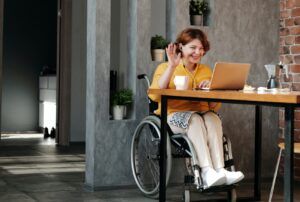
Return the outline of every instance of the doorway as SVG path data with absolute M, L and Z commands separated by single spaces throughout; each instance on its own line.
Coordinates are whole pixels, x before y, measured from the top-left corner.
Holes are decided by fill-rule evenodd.
M 1 131 L 11 133 L 19 132 L 23 133 L 30 132 L 44 132 L 45 126 L 42 122 L 50 116 L 42 116 L 46 109 L 46 102 L 45 97 L 56 103 L 56 109 L 52 107 L 52 115 L 57 120 L 51 126 L 56 129 L 55 132 L 56 143 L 60 145 L 69 145 L 69 124 L 67 124 L 69 117 L 69 107 L 61 107 L 67 104 L 70 100 L 68 91 L 70 90 L 69 79 L 70 68 L 62 68 L 65 66 L 70 66 L 70 50 L 68 46 L 70 40 L 65 40 L 70 33 L 67 21 L 69 15 L 64 15 L 63 20 L 60 14 L 63 8 L 70 8 L 71 0 L 47 0 L 43 1 L 35 0 L 20 1 L 16 0 L 0 0 L 3 7 L 2 11 L 3 29 L 3 51 L 2 72 Z M 47 76 L 47 89 L 41 89 L 41 81 Z M 56 83 L 52 78 L 56 77 Z M 52 79 L 52 88 L 50 81 Z M 59 124 L 62 122 L 66 124 Z M 51 129 L 49 128 L 49 134 Z

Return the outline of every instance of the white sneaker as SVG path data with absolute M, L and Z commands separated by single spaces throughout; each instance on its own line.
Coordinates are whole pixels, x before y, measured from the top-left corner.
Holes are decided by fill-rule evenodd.
M 221 173 L 225 174 L 226 178 L 226 185 L 229 185 L 234 184 L 240 181 L 244 178 L 244 174 L 242 172 L 238 171 L 229 171 L 225 169 L 223 169 L 217 173 Z
M 225 174 L 220 172 L 221 173 L 216 172 L 214 169 L 210 168 L 207 171 L 203 172 L 201 172 L 201 176 L 205 187 L 209 187 L 213 186 L 222 185 L 226 183 L 226 178 Z

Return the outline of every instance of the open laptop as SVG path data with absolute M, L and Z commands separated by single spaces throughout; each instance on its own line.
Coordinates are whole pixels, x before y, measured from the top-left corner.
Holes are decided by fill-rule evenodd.
M 207 88 L 202 88 L 202 90 L 239 90 L 243 89 L 250 69 L 251 64 L 245 63 L 235 63 L 221 62 L 217 62 L 215 65 L 210 83 L 210 86 Z

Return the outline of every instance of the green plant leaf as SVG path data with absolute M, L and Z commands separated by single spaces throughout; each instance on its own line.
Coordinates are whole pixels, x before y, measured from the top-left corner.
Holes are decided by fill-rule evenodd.
M 204 15 L 208 13 L 209 11 L 209 5 L 207 1 L 205 0 L 190 0 L 189 5 L 190 16 L 191 15 Z
M 133 93 L 131 89 L 122 89 L 118 91 L 113 95 L 113 105 L 127 105 L 133 102 Z
M 163 49 L 167 47 L 168 43 L 168 41 L 163 37 L 159 35 L 154 35 L 156 36 L 151 37 L 151 49 Z

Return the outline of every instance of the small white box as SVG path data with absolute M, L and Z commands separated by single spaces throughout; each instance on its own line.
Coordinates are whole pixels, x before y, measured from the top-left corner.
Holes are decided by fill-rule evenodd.
M 54 89 L 55 91 L 56 87 L 56 76 L 49 76 L 48 79 L 48 88 L 50 89 Z
M 48 77 L 39 77 L 39 88 L 42 89 L 47 89 L 48 87 Z
M 56 90 L 42 89 L 40 89 L 40 101 L 55 102 L 56 102 Z
M 44 107 L 43 102 L 39 102 L 39 127 L 45 128 L 44 127 Z

